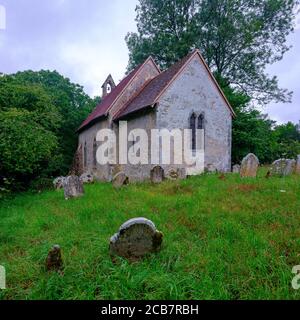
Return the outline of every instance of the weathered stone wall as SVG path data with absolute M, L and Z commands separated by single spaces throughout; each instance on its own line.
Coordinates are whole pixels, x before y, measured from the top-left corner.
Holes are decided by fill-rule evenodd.
M 83 158 L 82 162 L 84 165 L 84 147 L 86 142 L 87 153 L 86 151 L 87 158 L 86 161 L 86 166 L 84 166 L 84 171 L 86 172 L 88 171 L 93 173 L 96 179 L 104 181 L 110 181 L 112 177 L 112 169 L 110 165 L 101 166 L 97 163 L 95 167 L 94 158 L 94 140 L 99 130 L 108 128 L 108 120 L 103 120 L 98 122 L 89 128 L 83 131 L 79 135 L 79 146 L 81 143 L 83 150 L 82 154 Z M 99 146 L 99 143 L 96 144 Z
M 203 113 L 205 119 L 204 123 L 205 131 L 205 168 L 213 166 L 220 171 L 230 171 L 231 167 L 231 138 L 232 118 L 230 110 L 212 80 L 210 79 L 205 67 L 196 55 L 184 70 L 170 86 L 161 97 L 157 112 L 157 124 L 158 128 L 166 128 L 170 130 L 178 128 L 185 129 L 189 129 L 190 121 L 190 116 L 193 112 L 198 116 Z M 165 167 L 165 170 L 169 169 Z
M 128 176 L 130 181 L 141 181 L 145 180 L 150 179 L 150 172 L 153 166 L 151 163 L 151 129 L 156 128 L 156 114 L 155 110 L 149 110 L 148 112 L 140 114 L 134 117 L 127 120 L 127 124 L 128 134 L 130 137 L 130 132 L 135 129 L 142 129 L 146 130 L 148 137 L 148 153 L 149 165 L 132 165 L 128 163 L 127 165 L 120 165 L 118 169 L 123 171 Z M 132 142 L 128 142 L 128 150 L 132 146 Z M 119 146 L 119 140 L 118 142 L 118 148 Z

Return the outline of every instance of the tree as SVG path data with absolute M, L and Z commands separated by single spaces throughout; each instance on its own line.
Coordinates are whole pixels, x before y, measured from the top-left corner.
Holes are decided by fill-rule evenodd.
M 170 0 L 163 1 L 157 0 L 140 0 L 136 9 L 137 15 L 136 19 L 139 32 L 127 34 L 126 39 L 129 50 L 129 63 L 128 70 L 145 60 L 149 55 L 153 55 L 159 65 L 163 68 L 167 67 L 187 54 L 191 49 L 196 48 L 200 49 L 208 65 L 216 75 L 217 80 L 221 79 L 226 80 L 226 85 L 240 89 L 252 99 L 255 99 L 261 103 L 267 103 L 272 100 L 285 102 L 290 101 L 291 93 L 286 90 L 278 88 L 277 77 L 270 78 L 266 73 L 266 66 L 282 59 L 284 54 L 289 48 L 286 41 L 288 34 L 293 31 L 293 23 L 295 16 L 295 10 L 298 0 Z
M 69 79 L 65 78 L 56 72 L 44 71 L 37 72 L 27 71 L 0 77 L 0 186 L 5 181 L 14 180 L 14 189 L 26 188 L 30 182 L 36 179 L 68 174 L 77 145 L 77 136 L 76 131 L 82 122 L 95 106 L 99 98 L 92 99 L 85 94 L 81 86 L 71 83 Z
M 232 137 L 232 162 L 235 164 L 240 163 L 243 158 L 249 153 L 255 153 L 259 158 L 262 163 L 268 163 L 272 162 L 278 149 L 277 140 L 273 132 L 273 128 L 276 122 L 268 119 L 267 115 L 262 114 L 261 112 L 250 107 L 249 106 L 250 97 L 239 91 L 238 90 L 227 87 L 224 92 L 228 99 L 236 114 L 236 116 L 233 120 Z
M 52 102 L 59 114 L 56 121 L 58 126 L 57 135 L 59 146 L 63 159 L 61 165 L 59 174 L 66 174 L 70 167 L 77 145 L 77 136 L 76 131 L 82 122 L 94 108 L 99 98 L 92 99 L 83 91 L 83 87 L 77 84 L 72 83 L 69 79 L 64 77 L 55 71 L 51 72 L 51 71 L 42 70 L 38 72 L 31 71 L 19 72 L 14 75 L 7 76 L 13 84 L 27 86 L 31 90 L 32 88 L 37 87 L 44 91 L 45 93 Z
M 300 155 L 300 135 L 299 126 L 294 124 L 290 122 L 286 123 L 288 124 L 279 125 L 275 127 L 274 131 L 274 135 L 276 139 L 278 146 L 277 157 L 280 158 L 296 158 L 299 153 Z

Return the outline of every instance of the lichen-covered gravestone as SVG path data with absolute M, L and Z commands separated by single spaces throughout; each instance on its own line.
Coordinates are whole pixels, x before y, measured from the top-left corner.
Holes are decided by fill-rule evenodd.
M 120 228 L 118 233 L 111 237 L 109 247 L 112 258 L 115 256 L 119 256 L 127 259 L 131 261 L 134 261 L 138 260 L 147 254 L 156 252 L 160 250 L 163 238 L 163 234 L 157 230 L 153 222 L 147 219 L 143 218 L 136 218 L 128 221 L 123 224 Z
M 238 165 L 234 165 L 232 171 L 234 173 L 240 173 L 240 167 L 241 169 L 240 165 L 236 164 Z
M 151 171 L 150 174 L 150 178 L 152 183 L 160 183 L 164 180 L 165 176 L 164 178 L 164 172 L 163 168 L 159 166 L 155 166 Z
M 296 166 L 296 161 L 292 159 L 279 159 L 275 161 L 274 161 L 271 167 L 271 175 L 283 177 L 283 176 L 287 176 L 293 174 L 295 170 Z
M 56 177 L 58 178 L 54 179 L 53 184 L 55 189 L 58 190 L 62 189 L 64 184 L 64 182 L 66 178 L 64 177 Z
M 242 161 L 240 171 L 240 176 L 243 177 L 255 177 L 257 176 L 257 172 L 259 165 L 259 161 L 255 154 L 249 153 Z
M 120 172 L 118 173 L 113 177 L 112 182 L 114 187 L 118 189 L 119 188 L 120 188 L 125 185 L 128 185 L 129 183 L 129 179 L 125 174 L 124 172 Z
M 296 162 L 296 166 L 295 173 L 298 175 L 300 175 L 300 155 L 298 155 L 297 158 Z
M 94 183 L 94 177 L 92 173 L 88 172 L 85 173 L 80 176 L 80 180 L 81 180 L 83 184 L 90 184 Z
M 69 176 L 65 179 L 64 184 L 64 191 L 65 199 L 67 200 L 71 198 L 74 198 L 82 196 L 84 193 L 83 184 L 79 177 L 77 176 Z

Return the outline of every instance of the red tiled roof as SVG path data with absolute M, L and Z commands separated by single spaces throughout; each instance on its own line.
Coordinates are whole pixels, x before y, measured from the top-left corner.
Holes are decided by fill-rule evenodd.
M 128 115 L 144 109 L 157 103 L 159 97 L 172 82 L 180 71 L 192 57 L 195 54 L 199 54 L 200 57 L 212 80 L 215 84 L 231 112 L 233 116 L 236 116 L 234 112 L 223 92 L 216 81 L 198 50 L 194 50 L 181 60 L 154 78 L 141 89 L 136 95 L 131 98 L 129 102 L 125 104 L 115 116 L 114 120 L 120 119 Z M 106 116 L 111 106 L 118 97 L 144 64 L 142 64 L 135 69 L 116 86 L 109 95 L 108 94 L 84 122 L 78 130 L 79 131 L 100 118 Z
M 235 116 L 234 111 L 210 70 L 198 49 L 191 52 L 185 57 L 181 60 L 163 72 L 153 79 L 130 101 L 120 111 L 115 117 L 114 120 L 117 120 L 124 117 L 128 115 L 144 109 L 157 103 L 160 96 L 164 91 L 172 82 L 175 77 L 191 58 L 196 54 L 198 54 L 211 79 L 214 83 L 218 90 L 222 96 L 232 115 Z
M 80 131 L 87 126 L 92 123 L 96 120 L 104 116 L 106 116 L 109 109 L 120 94 L 127 85 L 139 70 L 142 65 L 143 64 L 141 64 L 127 75 L 112 91 L 108 94 L 87 118 L 81 125 L 78 130 L 79 131 Z
M 168 69 L 161 73 L 153 79 L 143 88 L 141 90 L 127 105 L 125 105 L 115 117 L 115 119 L 119 119 L 127 115 L 135 112 L 145 108 L 154 104 L 155 104 L 158 97 L 162 92 L 169 84 L 176 75 L 195 52 L 194 50 L 181 60 L 173 65 Z

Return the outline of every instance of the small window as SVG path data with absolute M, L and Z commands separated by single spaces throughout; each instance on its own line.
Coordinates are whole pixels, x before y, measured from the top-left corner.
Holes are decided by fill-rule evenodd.
M 196 115 L 193 113 L 190 118 L 190 128 L 192 131 L 192 150 L 196 150 Z
M 107 93 L 110 93 L 112 88 L 110 84 L 107 84 Z
M 198 118 L 198 129 L 202 130 L 203 128 L 204 130 L 204 116 L 202 113 Z
M 84 148 L 84 166 L 86 169 L 87 165 L 87 144 L 85 141 Z
M 96 138 L 94 138 L 93 147 L 93 162 L 95 168 L 97 165 L 97 145 Z

